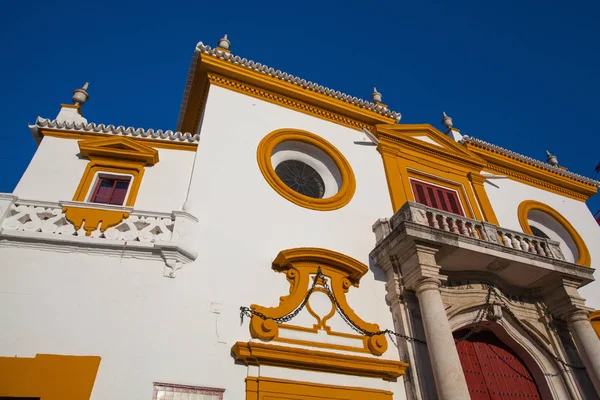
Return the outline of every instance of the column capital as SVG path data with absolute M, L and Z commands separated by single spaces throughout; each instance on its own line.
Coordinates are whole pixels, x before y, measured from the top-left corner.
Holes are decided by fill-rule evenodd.
M 406 288 L 416 291 L 419 286 L 427 280 L 428 284 L 431 285 L 433 281 L 439 282 L 438 288 L 441 282 L 446 281 L 447 277 L 440 274 L 440 267 L 435 259 L 435 255 L 440 247 L 427 243 L 415 242 L 399 257 L 400 271 Z
M 565 315 L 568 323 L 582 321 L 586 321 L 584 322 L 589 323 L 589 316 L 591 309 L 590 310 L 584 309 L 575 309 L 575 310 Z
M 419 295 L 423 292 L 431 290 L 434 290 L 439 291 L 440 288 L 442 283 L 440 279 L 435 278 L 431 277 L 428 277 L 423 279 L 418 282 L 415 289 L 417 295 Z
M 569 321 L 573 318 L 579 317 L 571 317 L 579 314 L 587 316 L 591 309 L 585 305 L 585 299 L 581 297 L 577 289 L 581 286 L 581 282 L 577 280 L 572 279 L 561 276 L 551 276 L 540 283 L 543 288 L 543 296 L 550 313 L 564 320 Z

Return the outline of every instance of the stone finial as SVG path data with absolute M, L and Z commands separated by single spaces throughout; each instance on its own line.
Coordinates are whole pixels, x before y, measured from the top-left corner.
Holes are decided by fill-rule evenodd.
M 231 43 L 228 39 L 227 34 L 225 34 L 219 41 L 217 47 L 225 50 L 229 50 L 230 48 Z
M 87 91 L 89 84 L 87 81 L 83 86 L 82 88 L 76 89 L 73 93 L 73 95 L 72 100 L 74 104 L 78 106 L 82 106 L 89 99 L 89 95 Z
M 448 116 L 444 111 L 443 114 L 442 123 L 447 129 L 451 129 L 453 126 L 453 122 L 452 118 Z
M 547 157 L 546 162 L 551 165 L 553 166 L 557 166 L 559 165 L 558 160 L 556 156 L 551 154 L 547 149 L 546 151 Z
M 381 103 L 382 99 L 382 95 L 381 93 L 377 91 L 376 87 L 373 88 L 373 93 L 371 94 L 371 98 L 373 102 L 377 103 Z

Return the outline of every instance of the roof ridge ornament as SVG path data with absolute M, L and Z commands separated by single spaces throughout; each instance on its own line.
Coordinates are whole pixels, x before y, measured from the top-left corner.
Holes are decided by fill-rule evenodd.
M 441 121 L 447 130 L 445 134 L 456 142 L 460 142 L 463 138 L 463 136 L 458 129 L 453 126 L 453 119 L 444 112 L 442 112 L 443 116 L 442 120 Z
M 87 90 L 89 86 L 89 82 L 85 82 L 85 83 L 81 88 L 74 90 L 72 100 L 75 106 L 81 106 L 86 103 L 89 99 L 89 95 L 87 91 Z
M 550 151 L 546 150 L 547 157 L 546 162 L 551 165 L 555 167 L 558 167 L 559 165 L 557 157 L 549 152 Z
M 443 113 L 442 123 L 447 129 L 451 129 L 453 126 L 453 119 L 444 112 Z
M 227 34 L 223 34 L 225 35 L 219 40 L 217 47 L 217 49 L 229 52 L 231 43 L 228 39 L 228 35 Z
M 371 94 L 371 98 L 374 103 L 378 104 L 382 102 L 382 95 L 381 93 L 377 91 L 376 87 L 373 87 L 373 93 Z

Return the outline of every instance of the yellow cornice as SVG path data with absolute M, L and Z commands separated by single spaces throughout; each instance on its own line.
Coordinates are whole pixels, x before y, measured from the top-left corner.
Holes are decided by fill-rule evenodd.
M 378 378 L 386 380 L 392 380 L 404 374 L 408 364 L 400 361 L 380 359 L 380 358 L 350 355 L 306 349 L 253 342 L 237 342 L 232 348 L 235 359 L 249 365 L 259 366 L 263 365 L 340 374 Z
M 196 68 L 180 129 L 187 132 L 197 132 L 206 101 L 209 85 L 213 84 L 294 110 L 355 129 L 363 127 L 371 127 L 377 124 L 390 124 L 396 122 L 393 118 L 384 116 L 378 113 L 330 96 L 279 79 L 206 54 L 199 54 Z
M 122 137 L 120 136 L 111 136 L 106 134 L 94 132 L 86 132 L 67 130 L 58 130 L 40 129 L 39 133 L 41 137 L 47 136 L 68 139 L 81 140 L 93 138 L 99 138 Z M 149 147 L 176 150 L 196 151 L 198 143 L 163 141 L 137 137 L 125 137 L 128 139 L 145 145 Z
M 485 160 L 485 169 L 491 172 L 504 175 L 529 185 L 536 187 L 578 200 L 585 201 L 590 197 L 597 193 L 598 188 L 563 175 L 531 165 L 499 153 L 474 145 L 466 142 L 466 146 L 469 150 Z
M 316 263 L 320 265 L 334 268 L 345 273 L 352 281 L 356 282 L 368 272 L 369 268 L 364 264 L 350 257 L 340 253 L 325 249 L 317 248 L 295 248 L 281 251 L 273 262 L 273 269 L 277 271 L 282 271 L 292 266 L 296 263 Z
M 156 164 L 159 161 L 158 150 L 129 138 L 121 137 L 117 136 L 83 140 L 78 142 L 81 155 L 86 158 L 99 157 L 113 159 L 119 159 L 126 160 L 130 162 L 139 162 L 151 166 Z
M 463 166 L 470 170 L 479 172 L 486 162 L 483 159 L 448 137 L 432 126 L 428 124 L 384 124 L 386 125 L 376 125 L 374 133 L 380 141 L 378 148 L 380 152 L 390 152 L 396 154 L 399 150 L 410 149 L 431 156 L 435 159 L 446 160 Z M 440 147 L 413 137 L 418 135 L 431 137 L 432 139 L 440 144 Z

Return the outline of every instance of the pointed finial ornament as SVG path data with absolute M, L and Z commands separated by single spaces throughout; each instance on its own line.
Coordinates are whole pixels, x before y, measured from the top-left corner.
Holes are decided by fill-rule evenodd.
M 548 150 L 546 150 L 547 158 L 546 162 L 551 165 L 553 166 L 557 166 L 559 165 L 558 160 L 556 156 L 551 154 Z
M 371 98 L 374 103 L 381 103 L 382 101 L 382 95 L 381 93 L 377 91 L 376 87 L 373 88 L 373 94 L 372 92 Z
M 453 122 L 452 118 L 448 116 L 444 111 L 443 114 L 442 123 L 447 129 L 451 129 L 453 126 Z
M 81 88 L 77 89 L 73 92 L 73 95 L 72 100 L 74 104 L 78 106 L 82 106 L 89 99 L 89 95 L 87 91 L 89 84 L 87 81 Z
M 229 50 L 230 48 L 231 43 L 228 39 L 227 34 L 226 34 L 219 40 L 218 45 L 218 47 L 225 50 Z

